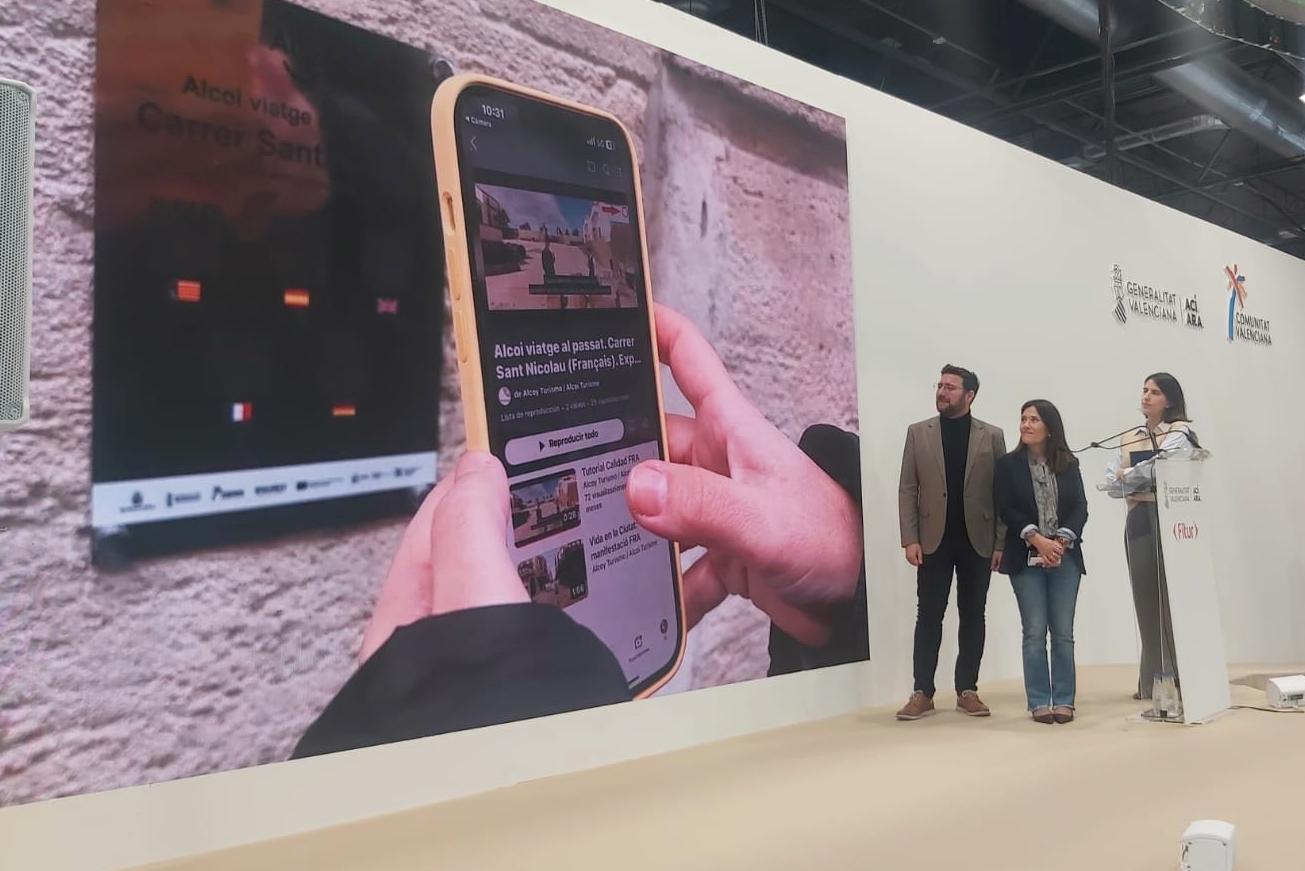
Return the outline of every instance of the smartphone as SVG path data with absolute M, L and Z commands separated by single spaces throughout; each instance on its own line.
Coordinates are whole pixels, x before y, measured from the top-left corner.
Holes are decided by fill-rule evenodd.
M 678 546 L 638 528 L 626 504 L 625 483 L 636 464 L 668 455 L 637 160 L 631 138 L 616 116 L 493 78 L 462 74 L 442 82 L 432 104 L 432 128 L 468 449 L 488 450 L 505 463 L 512 515 L 507 548 L 532 599 L 561 608 L 596 634 L 615 655 L 636 698 L 652 694 L 674 675 L 684 655 L 686 633 Z

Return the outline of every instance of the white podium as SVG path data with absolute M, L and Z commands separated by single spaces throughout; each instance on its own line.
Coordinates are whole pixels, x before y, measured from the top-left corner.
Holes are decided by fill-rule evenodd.
M 1220 492 L 1208 483 L 1204 460 L 1167 458 L 1155 461 L 1156 508 L 1159 521 L 1158 530 L 1166 576 L 1184 723 L 1204 723 L 1230 708 L 1231 703 L 1228 674 L 1212 554 L 1212 542 L 1215 522 L 1210 509 L 1220 498 Z

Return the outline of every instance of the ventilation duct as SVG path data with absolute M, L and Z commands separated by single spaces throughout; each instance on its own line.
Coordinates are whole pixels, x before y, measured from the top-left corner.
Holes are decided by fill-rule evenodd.
M 1290 158 L 1305 156 L 1305 104 L 1266 87 L 1264 83 L 1227 60 L 1220 58 L 1204 58 L 1154 74 L 1157 80 L 1277 154 Z M 1060 25 L 1095 43 L 1099 41 L 1099 14 L 1097 0 L 1020 0 L 1023 4 L 1047 16 Z M 1118 22 L 1122 42 L 1137 38 L 1139 27 L 1136 0 L 1115 0 L 1113 22 Z
M 1217 3 L 1206 0 L 1159 0 L 1165 5 L 1214 34 L 1246 43 L 1279 53 L 1305 59 L 1305 0 L 1223 0 Z
M 1221 119 L 1211 115 L 1203 114 L 1154 127 L 1116 138 L 1116 149 L 1122 152 L 1187 136 L 1206 132 L 1227 130 L 1227 126 Z M 1063 161 L 1067 165 L 1079 169 L 1084 169 L 1105 157 L 1105 149 L 1097 144 L 1084 147 L 1079 155 Z

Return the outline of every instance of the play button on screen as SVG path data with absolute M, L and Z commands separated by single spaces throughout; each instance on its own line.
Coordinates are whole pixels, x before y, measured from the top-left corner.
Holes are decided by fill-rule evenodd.
M 590 424 L 562 429 L 510 440 L 506 445 L 505 453 L 508 463 L 513 466 L 519 466 L 620 441 L 625 433 L 623 422 L 619 419 L 610 419 Z

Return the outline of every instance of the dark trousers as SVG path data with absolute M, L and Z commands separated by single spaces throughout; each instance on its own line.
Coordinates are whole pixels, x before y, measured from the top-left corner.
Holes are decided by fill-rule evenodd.
M 951 590 L 953 572 L 957 580 L 957 605 L 959 620 L 958 655 L 955 668 L 955 687 L 958 692 L 976 689 L 985 640 L 985 610 L 991 575 L 991 560 L 979 555 L 965 537 L 948 535 L 935 553 L 926 555 L 917 575 L 918 607 L 914 641 L 914 687 L 932 697 L 935 692 L 935 680 L 944 619 Z
M 1163 555 L 1158 537 L 1158 517 L 1156 503 L 1144 502 L 1131 507 L 1126 518 L 1125 547 L 1141 642 L 1141 658 L 1137 693 L 1144 699 L 1152 698 L 1155 678 L 1166 673 L 1173 675 L 1178 683 L 1178 674 Z

